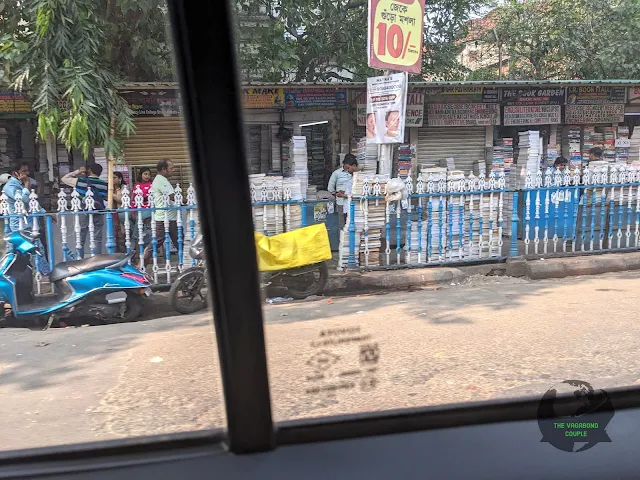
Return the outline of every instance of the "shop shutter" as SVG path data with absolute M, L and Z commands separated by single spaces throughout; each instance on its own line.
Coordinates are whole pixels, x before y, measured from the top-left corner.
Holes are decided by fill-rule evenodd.
M 174 174 L 169 180 L 174 184 L 179 182 L 186 194 L 186 189 L 193 180 L 187 139 L 182 117 L 156 117 L 152 118 L 136 118 L 136 132 L 125 140 L 124 156 L 126 164 L 132 167 L 134 178 L 140 166 L 150 167 L 154 175 L 158 159 L 165 158 L 171 159 L 175 166 Z
M 485 145 L 486 127 L 423 127 L 418 129 L 417 161 L 418 165 L 428 164 L 446 167 L 446 158 L 450 157 L 454 158 L 455 168 L 463 171 L 467 174 L 473 171 L 473 166 L 475 162 L 485 163 Z

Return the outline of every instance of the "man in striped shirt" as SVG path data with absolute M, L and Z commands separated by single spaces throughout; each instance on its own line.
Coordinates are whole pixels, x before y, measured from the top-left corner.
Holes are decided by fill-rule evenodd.
M 61 179 L 62 183 L 75 188 L 82 197 L 84 207 L 84 201 L 88 188 L 92 190 L 94 202 L 94 209 L 98 211 L 105 211 L 108 195 L 108 181 L 99 178 L 103 169 L 101 165 L 96 163 L 92 163 L 66 175 Z M 93 214 L 93 220 L 94 232 L 95 254 L 102 254 L 104 214 Z M 80 216 L 82 253 L 84 258 L 84 247 L 89 229 L 89 214 L 84 214 Z

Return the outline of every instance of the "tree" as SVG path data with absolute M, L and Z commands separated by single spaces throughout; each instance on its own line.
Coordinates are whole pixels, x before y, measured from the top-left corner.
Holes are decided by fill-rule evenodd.
M 617 0 L 605 2 L 594 0 L 508 0 L 504 5 L 493 12 L 496 20 L 496 32 L 509 58 L 509 79 L 632 79 L 640 76 L 640 58 L 636 55 L 640 45 L 640 3 L 635 0 Z M 486 32 L 485 41 L 492 44 L 496 41 L 492 32 Z
M 245 80 L 251 78 L 274 82 L 279 81 L 311 82 L 361 80 L 375 73 L 367 67 L 367 0 L 236 0 L 239 62 L 245 74 Z M 464 35 L 469 17 L 479 6 L 484 4 L 484 0 L 427 0 L 425 11 L 423 74 L 438 79 L 446 79 L 459 76 L 462 68 L 456 59 L 460 49 L 456 41 Z

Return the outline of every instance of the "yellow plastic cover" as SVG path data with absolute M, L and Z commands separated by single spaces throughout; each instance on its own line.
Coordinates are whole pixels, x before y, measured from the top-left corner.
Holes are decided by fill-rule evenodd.
M 275 271 L 289 269 L 313 264 L 332 259 L 328 233 L 324 222 L 316 225 L 309 226 L 273 236 L 268 237 L 255 231 L 255 238 L 258 261 L 259 271 Z

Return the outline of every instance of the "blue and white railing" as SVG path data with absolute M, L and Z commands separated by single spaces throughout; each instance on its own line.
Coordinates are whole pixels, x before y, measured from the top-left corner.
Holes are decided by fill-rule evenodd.
M 173 206 L 164 208 L 154 207 L 152 195 L 146 208 L 142 190 L 136 189 L 133 193 L 133 203 L 128 187 L 122 187 L 122 208 L 110 210 L 96 210 L 94 195 L 90 188 L 83 200 L 75 188 L 69 196 L 64 190 L 58 193 L 57 213 L 42 212 L 36 193 L 32 190 L 28 206 L 20 199 L 15 200 L 12 214 L 6 194 L 0 195 L 0 211 L 4 224 L 5 237 L 11 232 L 11 220 L 14 220 L 14 228 L 27 229 L 41 233 L 47 245 L 46 254 L 47 274 L 57 262 L 82 258 L 102 253 L 130 252 L 135 249 L 138 257 L 136 264 L 141 271 L 146 271 L 144 256 L 145 249 L 149 248 L 151 272 L 156 284 L 170 283 L 177 273 L 195 264 L 195 260 L 190 259 L 186 253 L 191 242 L 195 238 L 198 225 L 197 206 L 195 190 L 191 184 L 187 190 L 186 201 L 181 186 L 177 184 L 173 193 L 174 197 Z M 35 280 L 39 292 L 44 275 L 42 263 L 35 262 L 36 273 Z M 172 215 L 176 215 L 177 245 L 173 244 L 169 234 Z M 157 226 L 161 221 L 164 227 L 164 244 L 171 248 L 159 248 L 159 240 L 157 236 Z M 115 223 L 120 223 L 123 241 L 119 246 Z M 165 193 L 164 204 L 169 205 L 170 195 Z M 87 231 L 83 239 L 82 228 L 84 224 Z M 115 216 L 119 216 L 120 222 L 115 222 Z

